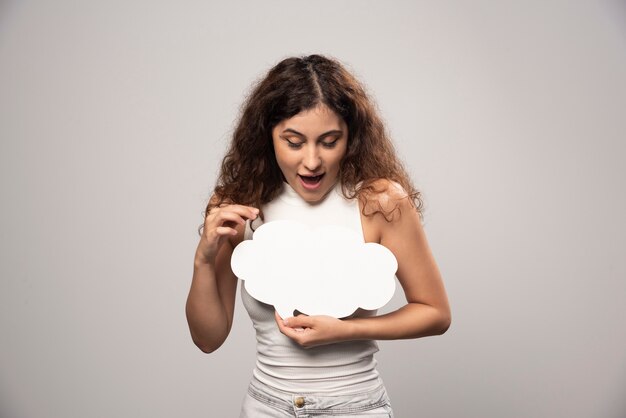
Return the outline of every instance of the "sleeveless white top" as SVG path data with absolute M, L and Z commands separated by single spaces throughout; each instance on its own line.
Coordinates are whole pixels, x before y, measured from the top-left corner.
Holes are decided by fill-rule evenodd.
M 260 302 L 249 295 L 242 279 L 241 284 L 241 295 L 243 303 L 251 319 L 256 332 L 257 344 L 257 360 L 253 375 L 258 381 L 280 390 L 291 392 L 305 392 L 330 393 L 339 390 L 346 392 L 366 390 L 379 385 L 379 374 L 376 368 L 377 363 L 373 356 L 378 350 L 378 344 L 373 340 L 359 340 L 334 343 L 308 348 L 303 348 L 286 336 L 281 333 L 275 321 L 273 306 Z M 342 194 L 340 182 L 335 186 L 322 201 L 314 204 L 304 201 L 288 183 L 283 182 L 283 189 L 277 198 L 263 206 L 264 222 L 279 220 L 295 220 L 312 226 L 339 225 L 353 229 L 363 237 L 358 199 L 347 200 Z M 352 316 L 362 317 L 375 315 L 377 311 L 359 309 Z M 243 239 L 251 239 L 253 233 L 248 220 Z M 323 263 L 323 254 L 318 261 Z

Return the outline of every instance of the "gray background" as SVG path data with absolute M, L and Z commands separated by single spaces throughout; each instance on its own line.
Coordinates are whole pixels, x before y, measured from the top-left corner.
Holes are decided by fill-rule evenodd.
M 365 84 L 378 104 L 401 154 L 426 201 L 426 231 L 447 286 L 453 310 L 453 325 L 445 336 L 414 340 L 381 342 L 377 359 L 398 417 L 626 417 L 625 237 L 624 152 L 626 93 L 626 6 L 619 1 L 442 1 L 438 2 L 318 1 L 207 2 L 119 1 L 4 1 L 0 3 L 0 234 L 0 412 L 2 417 L 236 417 L 254 364 L 254 332 L 238 297 L 234 329 L 223 347 L 211 355 L 202 354 L 191 342 L 183 311 L 191 277 L 197 229 L 240 104 L 249 86 L 279 60 L 293 54 L 325 53 L 341 59 Z M 403 303 L 398 293 L 387 310 Z

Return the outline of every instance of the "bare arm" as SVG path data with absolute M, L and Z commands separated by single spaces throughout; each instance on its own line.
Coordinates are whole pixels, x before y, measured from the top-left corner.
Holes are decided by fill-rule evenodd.
M 191 335 L 194 342 L 203 352 L 208 353 L 213 352 L 223 344 L 229 333 L 232 325 L 236 292 L 237 278 L 233 273 L 230 266 L 230 260 L 235 245 L 243 239 L 246 218 L 254 219 L 257 215 L 253 208 L 237 205 L 227 205 L 213 209 L 206 219 L 203 234 L 198 245 L 194 259 L 194 268 L 191 286 L 186 305 L 186 315 Z
M 368 242 L 379 242 L 392 251 L 398 262 L 398 270 L 396 274 L 405 294 L 407 304 L 395 311 L 387 314 L 373 317 L 340 320 L 327 316 L 311 316 L 301 315 L 283 320 L 277 315 L 277 323 L 283 333 L 305 347 L 341 341 L 364 339 L 407 339 L 442 334 L 449 328 L 451 320 L 450 308 L 440 273 L 430 249 L 418 214 L 401 192 L 390 188 L 385 201 L 381 202 L 383 207 L 398 203 L 400 211 L 389 222 L 380 213 L 364 221 L 364 233 Z M 294 330 L 302 326 L 304 331 Z
M 387 314 L 368 318 L 352 318 L 345 321 L 351 325 L 349 339 L 396 339 L 417 338 L 426 336 L 443 334 L 449 327 L 451 322 L 451 313 L 446 293 L 439 269 L 430 248 L 418 214 L 407 199 L 403 199 L 402 193 L 391 192 L 390 200 L 399 204 L 399 215 L 389 222 L 379 217 L 372 221 L 380 232 L 380 243 L 392 251 L 398 262 L 398 270 L 396 275 L 403 289 L 407 304 L 395 311 Z

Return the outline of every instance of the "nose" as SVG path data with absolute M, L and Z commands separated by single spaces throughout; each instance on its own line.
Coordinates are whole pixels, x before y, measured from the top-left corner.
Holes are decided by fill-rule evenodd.
M 317 171 L 320 167 L 322 163 L 321 158 L 319 151 L 316 146 L 310 146 L 306 151 L 303 162 L 304 167 L 308 170 L 312 172 Z

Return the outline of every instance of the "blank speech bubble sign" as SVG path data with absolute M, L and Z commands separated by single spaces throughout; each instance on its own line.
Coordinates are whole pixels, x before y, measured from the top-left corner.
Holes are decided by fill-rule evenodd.
M 384 306 L 392 297 L 395 291 L 395 274 L 397 270 L 397 260 L 390 250 L 378 243 L 364 243 L 358 233 L 349 228 L 333 225 L 314 227 L 295 221 L 272 221 L 262 225 L 254 232 L 253 239 L 243 241 L 234 249 L 231 259 L 231 267 L 236 276 L 245 281 L 246 290 L 254 298 L 264 303 L 273 305 L 282 318 L 291 317 L 294 310 L 310 315 L 328 315 L 337 318 L 347 317 L 359 308 L 371 310 Z

